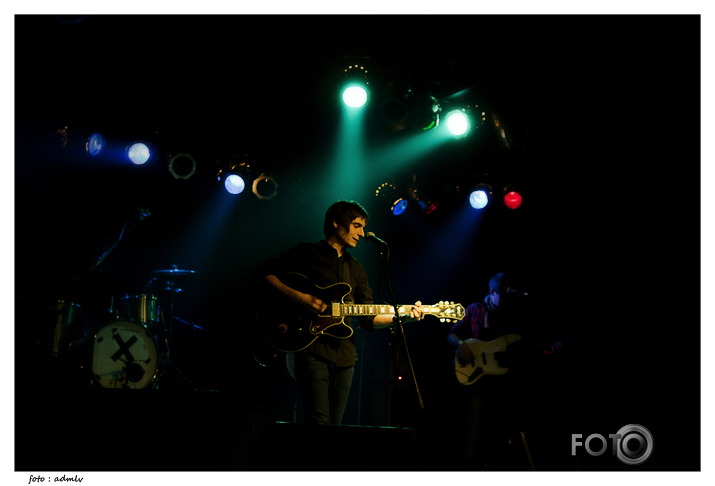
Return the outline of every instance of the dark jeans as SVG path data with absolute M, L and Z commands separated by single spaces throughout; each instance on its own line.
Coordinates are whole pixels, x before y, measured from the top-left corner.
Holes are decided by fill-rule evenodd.
M 354 373 L 354 367 L 340 367 L 321 358 L 305 353 L 296 353 L 294 357 L 295 373 L 304 413 L 306 423 L 330 425 L 340 425 L 344 414 Z
M 508 440 L 518 435 L 524 425 L 523 421 L 525 405 L 515 389 L 516 384 L 506 376 L 484 376 L 468 390 L 468 398 L 465 458 L 468 464 L 482 466 L 487 464 L 491 467 L 497 463 L 502 462 L 507 454 L 505 449 Z

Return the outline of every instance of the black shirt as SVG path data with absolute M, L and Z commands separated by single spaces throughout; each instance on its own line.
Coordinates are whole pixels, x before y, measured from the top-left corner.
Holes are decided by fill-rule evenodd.
M 261 278 L 267 275 L 274 275 L 279 278 L 286 273 L 296 273 L 306 277 L 309 282 L 318 287 L 326 287 L 343 282 L 350 285 L 350 292 L 343 296 L 339 296 L 339 300 L 360 304 L 369 304 L 374 303 L 372 291 L 369 285 L 367 275 L 362 264 L 345 250 L 342 256 L 338 256 L 337 250 L 328 244 L 324 239 L 318 242 L 302 242 L 266 262 L 257 269 L 255 276 Z M 353 338 L 341 339 L 326 335 L 322 335 L 305 350 L 340 366 L 351 366 L 355 364 L 356 352 Z M 358 319 L 362 326 L 369 330 L 373 330 L 373 317 L 362 317 Z M 351 317 L 345 317 L 345 324 L 351 325 Z

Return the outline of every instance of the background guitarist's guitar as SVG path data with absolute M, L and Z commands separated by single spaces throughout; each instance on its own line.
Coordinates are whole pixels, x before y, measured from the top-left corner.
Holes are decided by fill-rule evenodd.
M 456 358 L 454 363 L 456 376 L 459 382 L 464 385 L 470 385 L 474 383 L 480 378 L 486 375 L 504 375 L 509 371 L 509 367 L 504 364 L 510 362 L 518 366 L 524 367 L 524 358 L 534 365 L 537 356 L 552 355 L 586 342 L 586 337 L 572 337 L 544 343 L 527 345 L 520 335 L 512 333 L 504 335 L 491 341 L 483 341 L 473 338 L 463 341 L 472 351 L 474 358 L 471 362 L 459 362 Z
M 501 366 L 498 362 L 499 353 L 503 353 L 507 351 L 508 346 L 520 340 L 521 336 L 514 334 L 508 334 L 491 341 L 481 341 L 474 338 L 467 339 L 463 342 L 473 351 L 474 358 L 471 362 L 461 363 L 455 358 L 455 370 L 456 376 L 459 382 L 464 385 L 470 385 L 476 382 L 480 378 L 488 374 L 497 375 L 503 375 L 510 371 L 508 367 Z
M 353 329 L 344 322 L 346 316 L 373 316 L 381 314 L 394 314 L 394 306 L 379 304 L 355 304 L 343 301 L 353 288 L 347 283 L 342 282 L 325 287 L 316 286 L 305 276 L 295 273 L 281 275 L 280 280 L 293 289 L 319 297 L 322 301 L 330 303 L 322 314 L 315 314 L 300 308 L 281 295 L 276 295 L 275 299 L 259 306 L 257 313 L 257 324 L 265 340 L 275 349 L 285 352 L 295 352 L 306 348 L 322 335 L 326 335 L 341 339 L 352 337 Z M 434 305 L 422 305 L 425 315 L 434 315 L 444 321 L 457 321 L 463 318 L 466 309 L 460 304 L 441 302 Z M 408 314 L 411 305 L 399 307 L 400 314 Z

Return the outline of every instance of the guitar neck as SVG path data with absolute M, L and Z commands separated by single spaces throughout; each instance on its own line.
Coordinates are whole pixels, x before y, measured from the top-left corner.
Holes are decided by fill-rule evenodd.
M 394 307 L 389 305 L 375 304 L 363 304 L 341 303 L 332 303 L 331 314 L 333 317 L 352 316 L 374 316 L 384 314 L 394 314 Z M 404 314 L 408 312 L 407 306 L 402 306 L 399 308 L 400 314 Z
M 394 307 L 390 305 L 370 304 L 333 303 L 331 311 L 333 317 L 352 316 L 374 316 L 384 314 L 394 314 Z M 424 314 L 439 315 L 443 314 L 443 308 L 432 306 L 422 305 Z M 409 314 L 411 305 L 401 305 L 398 310 L 400 315 L 405 315 Z

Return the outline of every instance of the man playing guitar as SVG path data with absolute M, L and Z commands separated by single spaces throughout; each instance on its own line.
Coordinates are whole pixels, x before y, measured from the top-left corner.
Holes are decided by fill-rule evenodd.
M 471 469 L 483 469 L 504 468 L 503 460 L 506 455 L 504 444 L 521 430 L 523 410 L 518 407 L 525 401 L 518 394 L 522 389 L 520 367 L 529 338 L 516 312 L 517 305 L 527 294 L 512 287 L 509 274 L 499 272 L 489 281 L 489 292 L 483 301 L 473 303 L 467 306 L 464 318 L 453 325 L 448 333 L 447 340 L 455 349 L 455 373 L 459 382 L 469 387 L 465 392 L 467 396 L 466 439 L 464 451 L 465 467 Z
M 266 262 L 257 269 L 255 275 L 257 283 L 263 286 L 267 293 L 277 296 L 273 310 L 278 313 L 287 308 L 294 318 L 279 316 L 274 326 L 263 326 L 264 334 L 268 341 L 280 341 L 294 348 L 280 350 L 288 352 L 294 363 L 294 372 L 307 423 L 337 425 L 341 424 L 352 382 L 356 353 L 349 316 L 324 326 L 316 324 L 318 320 L 333 303 L 327 295 L 329 289 L 345 289 L 344 301 L 357 304 L 370 304 L 374 302 L 367 275 L 361 263 L 349 253 L 349 248 L 355 248 L 364 237 L 368 218 L 367 211 L 355 201 L 337 201 L 326 210 L 323 228 L 325 239 L 315 242 L 302 242 Z M 384 313 L 359 316 L 360 325 L 368 331 L 393 325 L 394 313 Z M 421 301 L 417 302 L 405 310 L 405 318 L 420 320 L 424 317 Z M 309 282 L 310 286 L 292 287 L 296 275 Z M 309 336 L 303 344 L 298 344 L 303 336 Z

